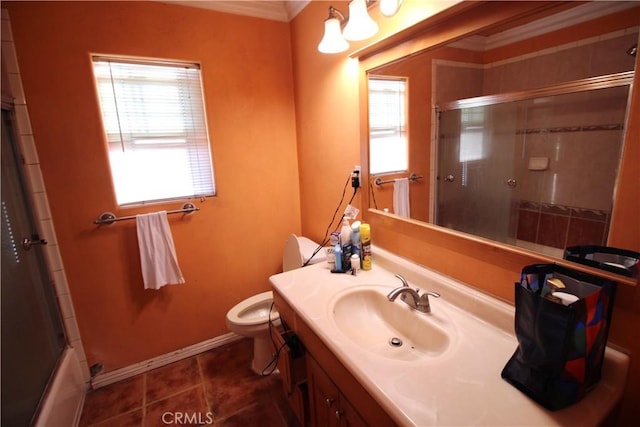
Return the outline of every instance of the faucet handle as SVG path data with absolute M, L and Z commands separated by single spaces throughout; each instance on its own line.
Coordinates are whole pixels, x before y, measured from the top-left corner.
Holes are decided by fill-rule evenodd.
M 395 274 L 395 278 L 396 277 L 402 281 L 403 287 L 409 287 L 408 283 L 404 277 L 403 276 L 399 274 Z
M 426 291 L 421 295 L 420 296 L 419 301 L 420 311 L 424 312 L 425 313 L 430 313 L 431 309 L 429 300 L 429 296 L 432 296 L 438 298 L 440 297 L 440 294 L 430 291 Z

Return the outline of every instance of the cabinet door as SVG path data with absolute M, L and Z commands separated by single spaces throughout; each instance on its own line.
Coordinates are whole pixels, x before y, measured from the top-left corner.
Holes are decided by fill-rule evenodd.
M 341 394 L 340 399 L 340 405 L 339 409 L 335 414 L 338 420 L 341 427 L 366 427 L 367 425 L 357 412 L 345 398 Z
M 339 414 L 339 392 L 335 386 L 313 358 L 307 356 L 307 370 L 309 389 L 311 424 L 314 427 L 335 427 L 339 426 L 339 419 L 336 414 Z

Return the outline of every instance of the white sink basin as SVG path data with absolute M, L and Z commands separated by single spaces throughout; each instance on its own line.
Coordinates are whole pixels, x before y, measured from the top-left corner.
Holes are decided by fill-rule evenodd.
M 443 323 L 436 313 L 429 314 L 417 312 L 399 299 L 391 303 L 386 296 L 391 288 L 377 285 L 362 285 L 351 288 L 336 295 L 330 306 L 330 316 L 340 332 L 357 345 L 377 355 L 396 360 L 413 361 L 440 355 L 449 347 L 451 331 L 446 331 L 436 323 Z

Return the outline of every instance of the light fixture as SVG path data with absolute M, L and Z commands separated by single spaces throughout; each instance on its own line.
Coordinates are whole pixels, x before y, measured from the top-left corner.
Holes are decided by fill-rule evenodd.
M 343 35 L 346 40 L 357 41 L 363 40 L 371 37 L 377 33 L 378 29 L 378 25 L 369 15 L 367 9 L 367 0 L 352 0 L 349 5 L 349 18 L 347 24 L 344 29 Z
M 357 41 L 364 40 L 371 37 L 377 33 L 378 29 L 378 25 L 369 15 L 367 9 L 378 0 L 352 0 L 349 4 L 349 17 L 347 18 L 337 9 L 329 5 L 329 15 L 325 21 L 325 31 L 323 37 L 318 46 L 318 50 L 322 53 L 337 53 L 345 51 L 350 47 L 348 41 Z M 389 17 L 394 15 L 399 9 L 404 0 L 380 0 L 380 10 L 383 15 Z
M 349 48 L 349 44 L 343 37 L 341 29 L 341 24 L 346 20 L 343 14 L 332 6 L 329 6 L 329 17 L 324 21 L 325 31 L 322 39 L 318 46 L 318 50 L 322 53 L 337 53 L 345 51 Z
M 387 17 L 390 17 L 396 14 L 399 9 L 401 5 L 403 0 L 380 0 L 380 10 L 382 14 Z

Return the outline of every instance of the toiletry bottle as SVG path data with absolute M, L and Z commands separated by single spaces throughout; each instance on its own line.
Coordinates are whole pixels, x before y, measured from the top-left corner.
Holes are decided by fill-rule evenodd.
M 351 235 L 352 251 L 352 255 L 358 255 L 360 260 L 361 254 L 361 244 L 360 229 L 361 221 L 355 221 L 351 226 Z
M 334 270 L 335 268 L 335 252 L 334 250 L 335 246 L 339 244 L 340 238 L 340 232 L 332 232 L 330 236 L 330 241 L 329 246 L 326 251 L 326 255 L 327 261 Z
M 349 269 L 350 261 L 350 257 L 352 253 L 351 234 L 351 227 L 349 223 L 348 218 L 344 216 L 340 235 L 342 254 L 342 266 L 345 271 Z
M 352 256 L 351 254 L 350 262 L 352 275 L 357 275 L 357 274 L 361 267 L 361 263 L 360 258 L 358 254 L 353 254 Z
M 338 272 L 343 271 L 342 264 L 343 266 L 342 259 L 342 251 L 340 242 L 338 242 L 334 247 L 335 262 L 335 266 L 334 271 Z
M 360 226 L 360 236 L 362 249 L 361 250 L 361 254 L 362 270 L 371 270 L 372 266 L 371 240 L 370 225 L 366 223 L 362 223 Z

